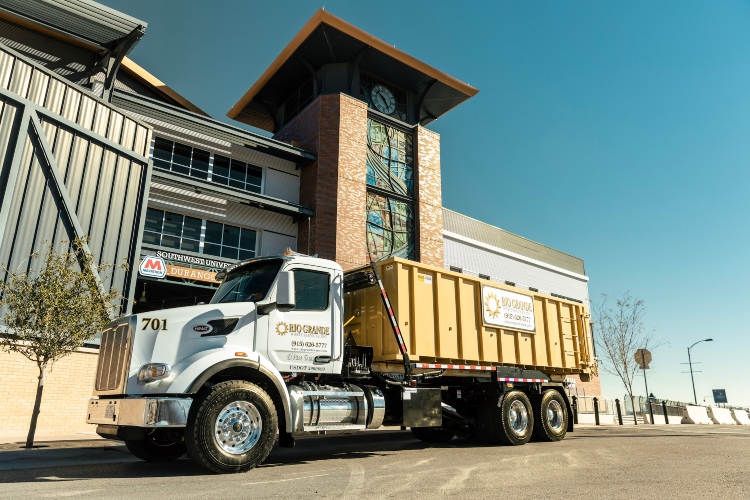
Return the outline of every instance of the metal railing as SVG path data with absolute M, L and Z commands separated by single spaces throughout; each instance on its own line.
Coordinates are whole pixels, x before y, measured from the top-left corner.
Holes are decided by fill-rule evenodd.
M 684 407 L 694 404 L 670 400 L 659 400 L 655 398 L 646 398 L 638 395 L 632 399 L 626 395 L 621 402 L 619 399 L 611 400 L 601 398 L 576 395 L 570 389 L 568 393 L 573 409 L 573 420 L 577 425 L 580 415 L 594 415 L 596 425 L 600 425 L 600 416 L 613 416 L 615 424 L 623 425 L 632 424 L 639 425 L 661 421 L 665 423 L 678 423 L 682 420 Z M 749 411 L 744 407 L 731 406 L 731 409 L 735 409 Z

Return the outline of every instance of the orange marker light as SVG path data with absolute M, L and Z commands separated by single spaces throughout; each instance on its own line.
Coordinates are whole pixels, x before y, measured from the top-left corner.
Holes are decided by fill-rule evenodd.
M 235 356 L 242 357 L 247 357 L 247 353 L 245 352 L 235 352 Z

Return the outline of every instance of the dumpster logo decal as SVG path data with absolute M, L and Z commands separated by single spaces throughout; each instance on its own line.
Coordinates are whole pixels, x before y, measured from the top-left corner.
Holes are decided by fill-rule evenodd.
M 276 331 L 278 335 L 282 336 L 286 334 L 288 330 L 288 327 L 286 322 L 278 322 L 276 326 Z
M 501 308 L 500 301 L 497 297 L 494 292 L 489 292 L 486 297 L 484 302 L 485 306 L 485 311 L 492 319 L 496 319 L 501 313 Z
M 482 298 L 484 323 L 491 326 L 497 326 L 506 327 L 518 330 L 535 331 L 534 302 L 532 297 L 488 286 L 482 287 Z

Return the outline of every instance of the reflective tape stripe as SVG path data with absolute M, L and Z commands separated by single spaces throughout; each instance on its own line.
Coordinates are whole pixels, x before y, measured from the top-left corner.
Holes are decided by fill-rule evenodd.
M 425 363 L 414 363 L 413 368 L 430 369 L 461 370 L 486 371 L 497 371 L 497 367 L 493 366 L 469 365 L 439 364 Z M 545 379 L 519 378 L 503 377 L 496 380 L 499 382 L 514 382 L 537 383 L 543 383 L 548 381 Z

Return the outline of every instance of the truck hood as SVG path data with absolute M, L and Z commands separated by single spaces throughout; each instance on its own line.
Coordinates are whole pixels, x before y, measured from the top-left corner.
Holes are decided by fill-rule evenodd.
M 239 351 L 253 352 L 254 348 L 256 305 L 251 302 L 234 303 L 209 304 L 147 312 L 137 315 L 127 387 L 127 394 L 158 393 L 167 393 L 175 375 L 180 372 L 181 365 L 198 353 L 232 345 Z M 138 383 L 137 376 L 140 367 L 150 363 L 166 363 L 172 367 L 172 376 L 163 380 L 144 385 Z

